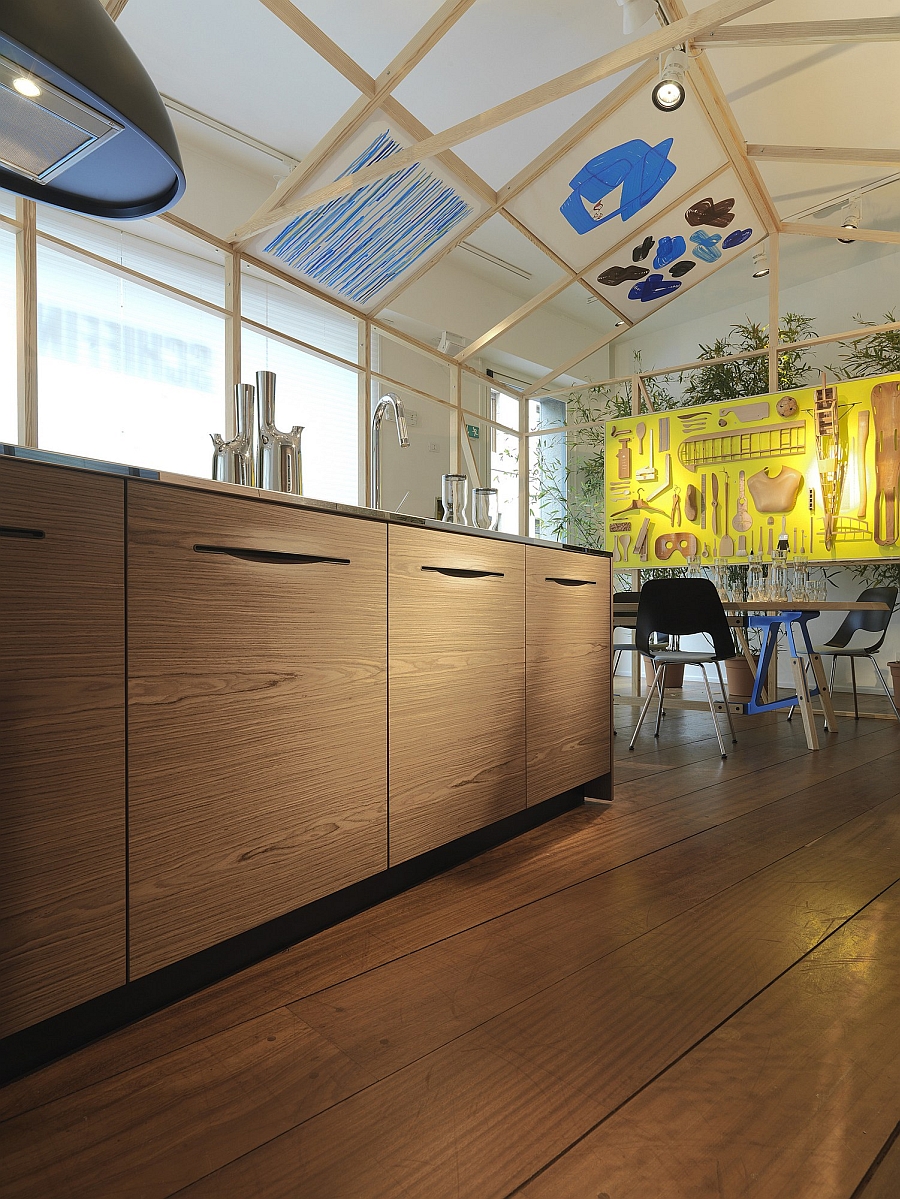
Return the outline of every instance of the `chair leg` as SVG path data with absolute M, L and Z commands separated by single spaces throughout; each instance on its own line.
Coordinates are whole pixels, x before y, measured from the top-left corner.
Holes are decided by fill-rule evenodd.
M 859 720 L 858 702 L 855 669 L 855 660 L 851 655 L 850 660 L 852 687 L 854 711 L 854 719 Z
M 713 698 L 705 666 L 705 664 L 700 663 L 707 692 L 710 709 L 722 758 L 725 759 L 727 756 L 721 734 L 716 717 Z
M 878 664 L 874 657 L 871 657 L 870 660 L 874 666 L 886 695 L 896 716 L 900 721 L 900 712 L 898 710 L 893 697 L 887 685 L 886 681 Z
M 661 719 L 664 714 L 663 710 L 665 683 L 667 666 L 663 665 L 661 678 L 657 675 L 658 680 L 657 687 L 659 699 L 656 721 L 656 726 L 654 736 L 658 739 L 660 731 Z
M 648 689 L 647 696 L 641 710 L 638 722 L 636 726 L 629 746 L 629 750 L 634 750 L 636 739 L 639 734 L 650 705 L 653 699 L 656 684 L 663 669 L 662 663 L 657 669 L 653 684 Z
M 717 660 L 715 663 L 717 671 L 721 693 L 725 710 L 727 716 L 733 744 L 737 742 L 733 721 L 729 706 L 720 664 Z

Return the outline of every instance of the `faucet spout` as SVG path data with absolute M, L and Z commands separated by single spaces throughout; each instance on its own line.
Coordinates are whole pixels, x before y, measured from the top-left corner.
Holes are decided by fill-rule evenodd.
M 397 427 L 398 442 L 401 449 L 410 446 L 406 416 L 402 401 L 394 393 L 388 393 L 380 399 L 373 412 L 371 434 L 371 470 L 370 491 L 371 507 L 381 509 L 381 427 L 387 410 L 393 411 Z

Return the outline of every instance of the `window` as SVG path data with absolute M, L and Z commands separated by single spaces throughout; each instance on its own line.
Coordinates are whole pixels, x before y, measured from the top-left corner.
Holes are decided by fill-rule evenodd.
M 358 363 L 359 345 L 358 321 L 340 309 L 298 289 L 290 289 L 266 277 L 263 272 L 255 268 L 245 268 L 242 274 L 242 316 L 354 363 Z
M 17 407 L 16 310 L 15 249 L 15 234 L 0 227 L 0 441 L 15 443 L 17 439 Z
M 301 446 L 304 495 L 356 505 L 359 501 L 358 436 L 359 389 L 356 372 L 321 359 L 252 329 L 244 328 L 242 339 L 243 376 L 246 382 L 255 381 L 256 370 L 270 370 L 276 373 L 276 421 L 279 429 L 288 430 L 295 424 L 303 427 Z
M 210 473 L 212 449 L 209 434 L 224 430 L 224 319 L 219 316 L 43 245 L 38 246 L 38 404 L 40 448 L 205 477 Z

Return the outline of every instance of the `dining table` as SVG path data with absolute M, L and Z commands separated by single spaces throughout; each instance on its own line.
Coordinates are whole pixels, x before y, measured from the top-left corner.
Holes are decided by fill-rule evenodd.
M 888 605 L 878 602 L 844 600 L 800 601 L 767 598 L 751 601 L 723 601 L 723 606 L 734 629 L 738 647 L 753 671 L 754 677 L 750 697 L 736 702 L 729 699 L 728 704 L 732 712 L 754 714 L 784 709 L 799 709 L 808 747 L 814 751 L 820 748 L 812 699 L 819 698 L 826 731 L 837 731 L 837 718 L 820 656 L 814 649 L 808 628 L 809 622 L 825 612 L 886 611 Z M 777 683 L 777 648 L 782 636 L 787 641 L 790 657 L 795 691 L 786 695 L 779 695 Z M 613 609 L 613 622 L 618 627 L 635 627 L 639 601 L 615 599 Z M 754 654 L 747 636 L 748 629 L 759 630 L 761 638 L 760 653 Z M 691 701 L 681 701 L 685 707 Z

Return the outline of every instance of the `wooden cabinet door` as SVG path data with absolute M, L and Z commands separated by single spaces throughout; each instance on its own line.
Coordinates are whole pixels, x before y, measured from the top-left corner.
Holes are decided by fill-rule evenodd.
M 527 795 L 530 806 L 608 773 L 611 761 L 611 563 L 607 557 L 577 554 L 528 545 L 526 551 Z
M 386 526 L 270 503 L 137 483 L 128 486 L 130 967 L 132 977 L 140 976 L 382 870 L 387 860 L 386 761 Z
M 393 526 L 389 528 L 390 860 L 393 865 L 487 825 L 525 806 L 524 619 L 524 545 L 431 530 Z
M 26 1027 L 125 983 L 125 826 L 124 481 L 0 457 L 0 1037 Z

